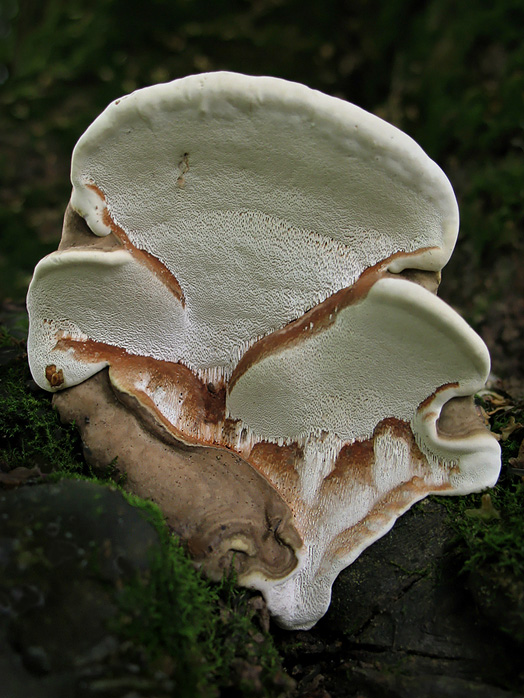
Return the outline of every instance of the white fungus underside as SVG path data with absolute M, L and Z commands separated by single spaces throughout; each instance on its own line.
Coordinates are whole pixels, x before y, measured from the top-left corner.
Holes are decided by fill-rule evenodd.
M 55 350 L 56 341 L 63 335 L 82 342 L 85 338 L 122 348 L 130 353 L 177 362 L 179 345 L 186 333 L 187 319 L 180 302 L 171 294 L 166 294 L 163 283 L 144 266 L 136 262 L 130 254 L 124 251 L 108 252 L 72 250 L 50 254 L 38 264 L 29 290 L 27 304 L 31 319 L 28 346 L 29 361 L 36 383 L 49 390 L 49 385 L 45 380 L 45 367 L 52 363 L 63 370 L 65 388 L 76 385 L 92 375 L 106 364 L 96 364 L 75 358 L 73 351 Z
M 83 135 L 75 149 L 72 165 L 73 205 L 98 236 L 111 231 L 103 219 L 104 202 L 88 185 L 93 183 L 104 193 L 110 215 L 136 245 L 160 259 L 176 277 L 184 293 L 190 324 L 200 325 L 186 336 L 187 350 L 179 359 L 202 370 L 219 363 L 227 375 L 240 356 L 231 347 L 244 347 L 296 318 L 338 290 L 352 284 L 364 269 L 400 251 L 411 253 L 429 246 L 436 250 L 395 262 L 396 269 L 412 264 L 423 269 L 439 269 L 446 263 L 455 241 L 458 224 L 457 206 L 449 183 L 441 171 L 409 137 L 388 124 L 350 104 L 298 85 L 271 78 L 256 78 L 220 73 L 189 78 L 144 89 L 110 105 Z M 223 356 L 211 356 L 218 345 Z M 208 335 L 202 352 L 202 335 Z
M 183 290 L 185 307 L 152 272 L 125 251 L 74 250 L 52 254 L 38 265 L 27 299 L 31 320 L 28 349 L 32 373 L 38 384 L 47 389 L 46 367 L 53 364 L 64 373 L 64 388 L 79 383 L 106 365 L 106 361 L 91 363 L 54 347 L 61 336 L 99 342 L 164 361 L 182 362 L 200 376 L 214 381 L 229 376 L 243 354 L 256 340 L 289 323 L 333 293 L 354 283 L 365 269 L 400 251 L 388 268 L 396 273 L 408 267 L 438 271 L 448 260 L 457 236 L 458 212 L 451 186 L 441 171 L 408 136 L 355 106 L 285 81 L 220 73 L 192 77 L 142 90 L 115 102 L 93 123 L 76 146 L 72 164 L 73 206 L 98 236 L 110 233 L 104 207 L 136 247 L 147 250 L 169 268 Z M 264 591 L 271 611 L 287 627 L 310 627 L 328 608 L 332 580 L 370 544 L 389 530 L 398 516 L 423 495 L 449 485 L 448 493 L 473 491 L 494 483 L 500 464 L 498 444 L 488 434 L 444 442 L 437 433 L 437 419 L 445 399 L 475 393 L 487 376 L 489 361 L 484 344 L 449 307 L 420 287 L 402 280 L 379 280 L 363 301 L 342 311 L 328 331 L 303 337 L 301 344 L 262 357 L 235 384 L 226 407 L 239 422 L 227 445 L 245 456 L 261 440 L 298 444 L 305 450 L 296 480 L 262 462 L 260 471 L 288 503 L 305 544 L 297 570 L 284 581 L 253 579 L 252 585 Z M 409 423 L 425 458 L 413 457 L 410 439 L 392 431 L 374 438 L 374 462 L 367 482 L 349 476 L 332 487 L 323 487 L 344 442 L 370 438 L 377 423 L 391 416 Z M 135 382 L 174 426 L 180 418 L 180 397 L 167 387 L 150 389 L 146 370 Z M 337 548 L 336 537 L 367 519 L 389 494 L 398 490 L 393 506 L 377 517 L 344 549 Z M 421 409 L 420 403 L 446 382 L 460 385 L 440 392 Z
M 236 382 L 227 398 L 228 414 L 260 437 L 272 440 L 294 441 L 323 431 L 337 436 L 344 441 L 369 438 L 380 421 L 391 416 L 410 423 L 419 404 L 441 386 L 450 383 L 461 383 L 456 395 L 471 394 L 483 386 L 489 371 L 489 356 L 482 340 L 449 306 L 422 287 L 401 279 L 383 279 L 376 282 L 364 300 L 340 311 L 327 330 L 317 333 L 304 333 L 299 342 L 263 357 L 248 369 Z

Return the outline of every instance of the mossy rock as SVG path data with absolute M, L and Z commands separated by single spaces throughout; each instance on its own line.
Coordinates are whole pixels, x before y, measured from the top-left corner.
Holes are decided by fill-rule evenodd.
M 3 533 L 0 545 L 2 562 L 1 591 L 6 612 L 1 625 L 2 645 L 0 664 L 6 695 L 58 696 L 71 691 L 95 665 L 100 673 L 108 657 L 120 648 L 117 637 L 107 629 L 109 620 L 116 619 L 119 611 L 118 594 L 131 580 L 148 572 L 151 553 L 160 549 L 158 534 L 137 509 L 129 506 L 120 492 L 89 481 L 65 480 L 59 483 L 25 487 L 0 493 L 0 511 Z
M 248 594 L 234 591 L 226 582 L 220 590 L 204 581 L 163 524 L 161 514 L 154 506 L 133 498 L 134 507 L 118 488 L 86 480 L 68 479 L 49 484 L 29 485 L 0 493 L 0 515 L 4 529 L 0 544 L 1 575 L 0 596 L 4 612 L 0 621 L 0 667 L 5 695 L 15 697 L 52 698 L 71 696 L 144 696 L 194 698 L 225 695 L 262 696 L 284 696 L 292 684 L 283 672 L 270 638 L 255 621 L 256 613 Z

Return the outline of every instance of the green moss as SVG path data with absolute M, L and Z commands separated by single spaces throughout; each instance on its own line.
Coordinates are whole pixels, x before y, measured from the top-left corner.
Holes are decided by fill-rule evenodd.
M 139 579 L 122 590 L 119 600 L 121 612 L 113 628 L 121 636 L 143 650 L 149 662 L 160 667 L 168 665 L 170 677 L 175 683 L 175 695 L 193 698 L 220 695 L 219 689 L 235 688 L 243 696 L 279 696 L 287 683 L 280 680 L 283 675 L 279 659 L 270 636 L 259 629 L 253 621 L 254 612 L 249 605 L 250 593 L 233 588 L 228 580 L 217 586 L 206 582 L 195 571 L 179 543 L 173 538 L 165 538 L 162 552 L 152 560 L 150 572 L 145 579 Z
M 470 582 L 484 610 L 501 629 L 507 631 L 518 641 L 524 643 L 524 482 L 522 477 L 512 469 L 510 459 L 516 458 L 522 438 L 522 429 L 516 429 L 501 441 L 502 459 L 501 476 L 496 486 L 488 492 L 490 501 L 486 501 L 486 493 L 445 500 L 463 553 L 463 572 L 468 573 Z M 524 405 L 520 404 L 495 412 L 491 419 L 493 431 L 500 433 L 514 420 L 524 424 Z
M 213 611 L 213 599 L 205 584 L 195 573 L 181 549 L 174 540 L 169 543 L 165 542 L 162 552 L 154 557 L 147 577 L 138 579 L 122 590 L 119 598 L 120 614 L 112 629 L 138 647 L 143 648 L 148 660 L 159 664 L 174 663 L 171 674 L 180 696 L 202 695 L 213 666 L 207 643 L 214 634 Z
M 467 559 L 463 569 L 470 570 L 486 565 L 495 566 L 501 570 L 516 576 L 524 576 L 524 482 L 498 486 L 490 491 L 492 503 L 500 518 L 495 517 L 471 516 L 472 511 L 481 511 L 480 495 L 464 498 L 456 505 L 455 525 L 461 536 L 468 551 Z
M 170 679 L 174 681 L 176 696 L 193 698 L 221 695 L 221 691 L 233 689 L 243 696 L 283 696 L 291 682 L 283 673 L 280 660 L 270 635 L 259 627 L 254 619 L 256 612 L 251 602 L 252 594 L 236 587 L 234 578 L 224 578 L 219 585 L 205 581 L 194 568 L 179 541 L 170 534 L 161 511 L 156 505 L 128 493 L 124 493 L 127 500 L 142 511 L 147 520 L 157 529 L 161 542 L 160 552 L 154 555 L 147 578 L 139 578 L 122 590 L 119 597 L 120 614 L 113 627 L 120 636 L 130 641 L 144 652 L 149 663 L 162 667 L 169 666 Z
M 516 429 L 501 441 L 502 465 L 501 476 L 497 485 L 489 493 L 492 505 L 498 516 L 485 517 L 471 515 L 472 510 L 482 511 L 482 495 L 474 495 L 459 499 L 456 505 L 457 516 L 454 522 L 470 553 L 464 567 L 469 569 L 486 564 L 494 565 L 524 578 L 524 483 L 522 478 L 513 474 L 510 461 L 517 456 L 522 438 L 523 429 Z M 491 429 L 501 435 L 511 422 L 524 423 L 524 405 L 516 405 L 511 407 L 494 412 L 491 419 Z
M 85 472 L 86 468 L 81 452 L 81 443 L 74 427 L 61 425 L 58 415 L 52 408 L 50 395 L 38 389 L 33 382 L 28 368 L 24 342 L 14 338 L 4 326 L 0 330 L 0 342 L 6 357 L 5 365 L 0 366 L 0 469 L 11 470 L 16 467 L 38 467 L 44 472 L 59 470 L 63 472 Z

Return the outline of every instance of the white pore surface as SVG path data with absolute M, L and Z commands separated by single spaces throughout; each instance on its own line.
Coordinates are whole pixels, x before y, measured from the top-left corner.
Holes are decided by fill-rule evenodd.
M 166 289 L 162 282 L 144 266 L 140 264 L 126 251 L 103 252 L 91 250 L 72 250 L 52 253 L 38 263 L 28 292 L 27 305 L 31 321 L 28 342 L 29 363 L 34 379 L 41 387 L 49 390 L 49 384 L 45 378 L 45 367 L 53 363 L 64 373 L 64 388 L 78 384 L 103 368 L 107 362 L 95 363 L 75 358 L 73 351 L 54 350 L 55 344 L 62 335 L 78 340 L 90 339 L 122 348 L 130 353 L 174 361 L 178 361 L 178 349 L 187 331 L 188 320 L 180 302 Z
M 447 391 L 446 398 L 472 394 L 483 386 L 489 372 L 489 354 L 483 342 L 459 315 L 444 302 L 422 287 L 406 280 L 389 278 L 377 281 L 363 300 L 340 311 L 332 325 L 325 331 L 301 336 L 300 342 L 262 357 L 237 380 L 226 401 L 229 416 L 240 419 L 258 437 L 274 440 L 294 441 L 322 431 L 334 434 L 344 441 L 370 438 L 377 423 L 389 416 L 410 422 L 419 404 L 445 383 L 459 383 L 459 388 Z
M 413 140 L 389 124 L 348 103 L 284 80 L 223 73 L 198 75 L 140 90 L 111 104 L 86 131 L 77 144 L 72 160 L 73 205 L 98 236 L 110 232 L 102 217 L 104 204 L 88 184 L 94 184 L 104 192 L 111 218 L 126 231 L 133 244 L 154 254 L 174 273 L 186 298 L 189 326 L 186 349 L 179 359 L 202 370 L 218 363 L 229 373 L 247 344 L 294 319 L 336 291 L 353 283 L 364 269 L 397 252 L 414 252 L 427 246 L 438 249 L 393 262 L 395 272 L 409 266 L 438 271 L 449 259 L 459 226 L 456 202 L 448 179 Z

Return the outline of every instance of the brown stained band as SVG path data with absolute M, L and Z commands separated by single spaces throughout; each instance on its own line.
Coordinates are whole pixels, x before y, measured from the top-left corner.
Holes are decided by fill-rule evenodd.
M 225 416 L 225 387 L 221 385 L 211 386 L 203 382 L 187 367 L 179 363 L 158 360 L 150 357 L 129 354 L 122 348 L 88 339 L 83 341 L 63 336 L 57 342 L 54 349 L 66 351 L 72 349 L 76 358 L 92 363 L 107 362 L 110 366 L 110 378 L 116 388 L 137 398 L 140 404 L 153 413 L 156 419 L 176 438 L 186 443 L 204 443 L 198 434 L 200 426 L 204 425 L 216 431 L 216 443 L 220 443 L 220 437 Z M 136 380 L 142 373 L 149 376 L 148 388 L 152 392 L 159 387 L 174 396 L 178 394 L 180 401 L 180 428 L 170 422 L 159 410 L 149 395 L 136 387 Z
M 122 245 L 137 261 L 145 266 L 156 275 L 181 303 L 185 308 L 185 299 L 183 291 L 178 281 L 171 271 L 167 267 L 167 266 L 151 253 L 135 246 L 130 240 L 126 232 L 112 219 L 107 206 L 105 194 L 98 186 L 93 183 L 88 183 L 85 186 L 93 191 L 101 198 L 105 205 L 102 215 L 102 221 L 112 232 Z
M 303 460 L 303 450 L 296 443 L 280 446 L 275 443 L 264 441 L 260 441 L 254 445 L 246 459 L 255 469 L 263 474 L 267 477 L 271 475 L 271 481 L 286 481 L 291 486 L 298 488 L 299 478 L 299 474 L 296 466 Z
M 346 480 L 356 481 L 369 486 L 373 484 L 372 470 L 375 463 L 374 443 L 376 439 L 386 433 L 396 438 L 401 439 L 409 446 L 411 463 L 423 463 L 427 460 L 415 441 L 411 428 L 407 422 L 393 417 L 389 417 L 380 421 L 375 428 L 372 437 L 364 440 L 345 443 L 338 454 L 333 470 L 327 475 L 322 486 L 322 492 L 337 488 Z
M 351 476 L 351 481 L 356 481 L 363 484 L 372 485 L 372 470 L 375 460 L 373 445 L 374 438 L 370 438 L 363 441 L 356 441 L 352 443 L 346 443 L 341 449 L 336 459 L 333 469 L 324 480 L 322 487 L 322 491 L 340 487 L 341 483 L 347 480 L 349 473 Z
M 403 439 L 409 445 L 411 461 L 415 462 L 427 462 L 427 459 L 417 444 L 410 426 L 408 423 L 396 418 L 390 417 L 378 423 L 374 430 L 373 439 L 387 432 L 397 438 Z
M 370 538 L 376 539 L 376 530 L 383 526 L 384 521 L 394 521 L 410 506 L 424 497 L 431 493 L 444 493 L 452 488 L 449 483 L 438 484 L 426 484 L 419 476 L 414 476 L 410 480 L 391 490 L 368 512 L 367 516 L 356 524 L 337 535 L 331 542 L 322 558 L 329 560 L 335 558 L 344 559 L 352 549 L 361 545 L 363 540 L 367 539 L 368 543 Z
M 427 482 L 415 473 L 410 479 L 389 491 L 380 499 L 363 520 L 342 532 L 332 541 L 324 556 L 345 557 L 350 549 L 360 544 L 362 538 L 369 537 L 373 528 L 373 522 L 385 518 L 389 520 L 397 518 L 409 506 L 428 494 L 437 492 L 444 493 L 452 488 L 449 481 L 441 483 Z M 409 446 L 411 464 L 423 466 L 427 464 L 427 459 L 418 446 L 410 426 L 404 421 L 394 418 L 387 418 L 378 424 L 371 439 L 346 445 L 341 451 L 334 470 L 324 481 L 323 489 L 337 489 L 340 485 L 339 479 L 347 480 L 352 463 L 352 451 L 357 447 L 357 453 L 364 454 L 364 459 L 360 465 L 371 467 L 373 463 L 371 457 L 370 448 L 377 437 L 386 433 L 403 440 Z
M 452 382 L 440 386 L 430 395 L 421 402 L 417 409 L 420 410 L 424 409 L 430 406 L 433 401 L 438 394 L 444 391 L 451 389 L 459 389 L 459 382 Z
M 262 338 L 248 349 L 239 362 L 233 372 L 227 389 L 231 391 L 236 383 L 245 372 L 257 362 L 272 354 L 282 351 L 298 344 L 305 338 L 327 330 L 335 321 L 337 316 L 340 311 L 365 299 L 373 285 L 382 278 L 397 278 L 401 275 L 390 273 L 387 268 L 392 261 L 400 257 L 404 258 L 416 255 L 434 248 L 427 247 L 411 253 L 401 252 L 396 253 L 365 270 L 354 284 L 337 292 L 307 312 L 298 319 L 289 323 L 284 327 Z

